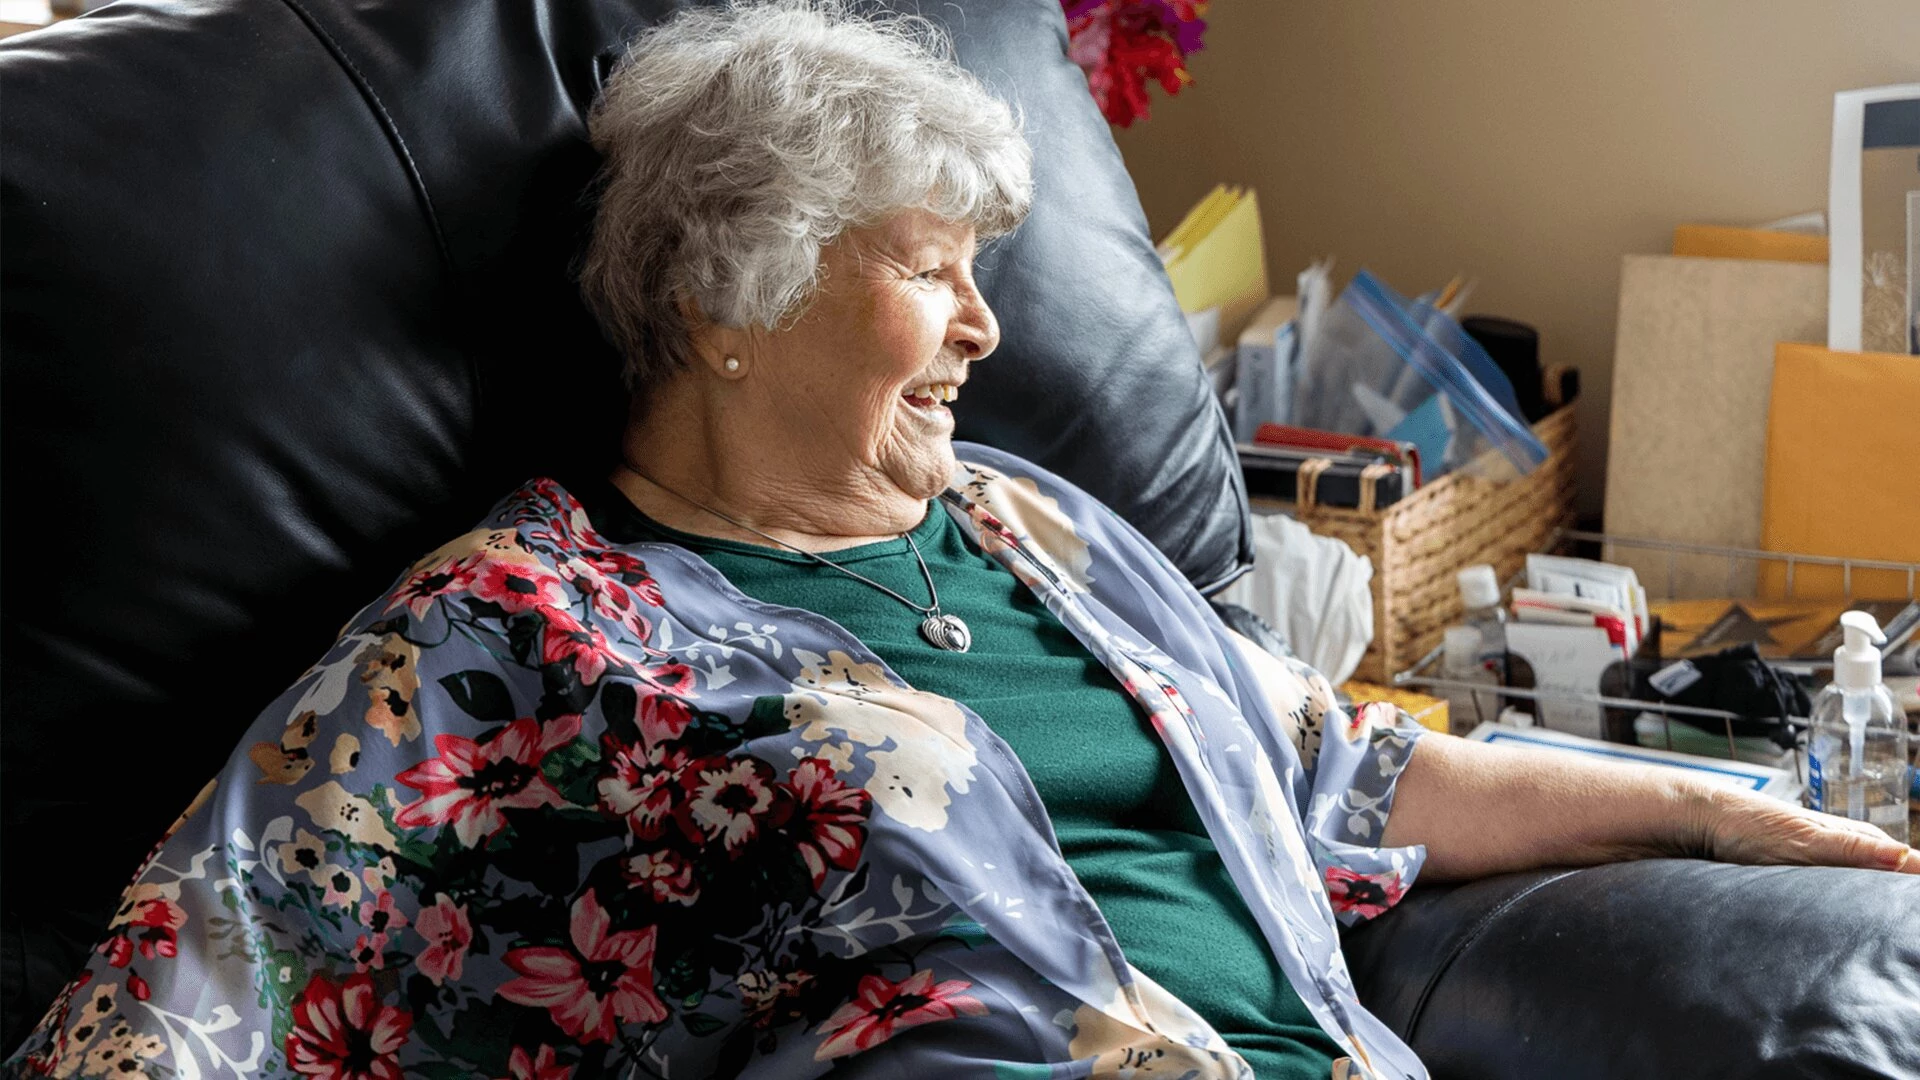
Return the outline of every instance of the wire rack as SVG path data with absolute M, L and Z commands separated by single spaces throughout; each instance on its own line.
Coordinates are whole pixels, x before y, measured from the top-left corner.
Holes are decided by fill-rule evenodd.
M 1650 599 L 1686 599 L 1680 593 L 1710 591 L 1709 585 L 1718 584 L 1717 597 L 1735 599 L 1751 597 L 1767 566 L 1778 565 L 1785 599 L 1795 599 L 1807 567 L 1839 572 L 1842 595 L 1830 597 L 1839 603 L 1854 599 L 1855 574 L 1874 574 L 1878 581 L 1895 585 L 1904 577 L 1906 599 L 1913 600 L 1920 582 L 1920 564 L 1706 545 L 1574 530 L 1561 530 L 1547 550 L 1583 550 L 1609 562 L 1621 561 L 1634 565 L 1650 595 L 1656 591 L 1647 579 L 1649 566 L 1664 567 L 1664 574 L 1652 575 L 1663 590 Z M 1494 686 L 1453 679 L 1432 673 L 1443 651 L 1437 646 L 1406 670 L 1393 674 L 1392 684 L 1444 697 L 1450 690 L 1476 707 L 1476 721 L 1494 721 L 1507 703 L 1555 701 L 1649 714 L 1661 719 L 1666 750 L 1674 749 L 1672 722 L 1683 717 L 1705 727 L 1717 722 L 1725 736 L 1728 759 L 1741 757 L 1732 723 L 1749 718 L 1729 711 L 1589 693 Z M 1807 717 L 1789 717 L 1786 722 L 1795 736 L 1791 750 L 1795 779 L 1805 782 L 1804 752 Z M 1493 699 L 1492 715 L 1483 715 L 1482 700 Z M 1717 578 L 1713 567 L 1725 567 Z

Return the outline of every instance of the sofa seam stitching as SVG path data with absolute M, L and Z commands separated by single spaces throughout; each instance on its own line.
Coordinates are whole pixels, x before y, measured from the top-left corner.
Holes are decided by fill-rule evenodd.
M 369 81 L 339 43 L 299 0 L 283 0 L 319 41 L 348 76 L 370 108 L 388 139 L 408 178 L 409 184 L 421 204 L 423 213 L 444 267 L 451 271 L 453 265 L 451 254 L 430 193 L 397 123 Z

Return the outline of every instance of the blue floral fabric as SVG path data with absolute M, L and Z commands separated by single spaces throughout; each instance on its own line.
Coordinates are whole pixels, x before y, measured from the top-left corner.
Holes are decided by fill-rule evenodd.
M 450 1077 L 739 1076 L 1250 1077 L 1246 1066 L 1194 1012 L 1130 967 L 1096 907 L 1063 861 L 1032 785 L 1005 743 L 956 701 L 913 690 L 839 626 L 815 614 L 751 601 L 696 555 L 671 543 L 609 544 L 560 484 L 539 479 L 508 496 L 478 528 L 425 557 L 355 617 L 321 660 L 258 717 L 241 746 L 139 871 L 97 952 L 9 1063 L 15 1070 L 59 1077 Z M 961 446 L 964 464 L 939 503 L 1097 655 L 1147 713 L 1282 968 L 1317 1020 L 1346 1050 L 1334 1078 L 1425 1077 L 1415 1056 L 1355 999 L 1336 926 L 1380 913 L 1405 893 L 1425 851 L 1379 847 L 1395 784 L 1418 734 L 1390 711 L 1344 715 L 1322 676 L 1293 663 L 1285 686 L 1258 683 L 1211 610 L 1151 544 L 1090 497 L 1037 467 L 984 447 Z

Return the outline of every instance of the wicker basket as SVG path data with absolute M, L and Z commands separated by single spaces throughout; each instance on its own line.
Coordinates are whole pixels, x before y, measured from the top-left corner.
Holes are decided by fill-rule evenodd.
M 1387 685 L 1393 674 L 1409 667 L 1440 643 L 1445 628 L 1459 619 L 1462 607 L 1456 580 L 1457 570 L 1478 563 L 1492 564 L 1503 581 L 1521 571 L 1527 553 L 1543 550 L 1558 530 L 1573 521 L 1575 425 L 1571 406 L 1559 409 L 1534 425 L 1534 431 L 1550 452 L 1547 460 L 1529 475 L 1503 483 L 1452 473 L 1383 510 L 1334 508 L 1311 503 L 1259 500 L 1257 506 L 1288 511 L 1317 534 L 1338 538 L 1372 561 L 1375 634 L 1354 675 L 1357 680 Z

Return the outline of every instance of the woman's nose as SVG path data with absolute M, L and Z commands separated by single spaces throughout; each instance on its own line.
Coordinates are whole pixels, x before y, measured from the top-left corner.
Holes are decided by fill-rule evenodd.
M 962 292 L 959 306 L 948 330 L 948 344 L 969 361 L 977 361 L 983 359 L 994 351 L 1001 339 L 997 318 L 973 282 L 969 280 Z

